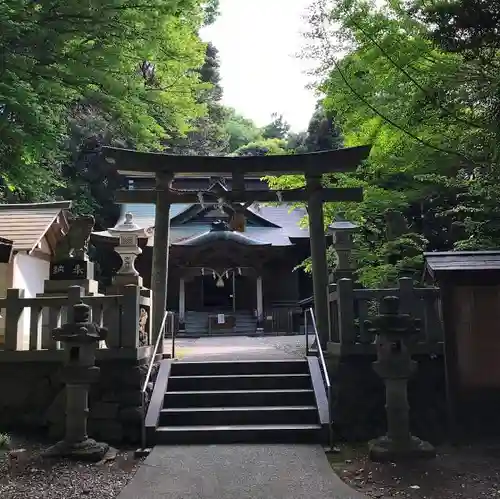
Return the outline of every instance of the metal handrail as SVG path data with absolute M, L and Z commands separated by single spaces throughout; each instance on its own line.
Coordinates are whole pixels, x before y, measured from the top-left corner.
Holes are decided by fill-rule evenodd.
M 141 437 L 141 441 L 142 449 L 145 449 L 146 445 L 146 429 L 145 425 L 146 415 L 146 393 L 148 384 L 151 377 L 153 366 L 154 365 L 160 342 L 165 336 L 165 328 L 168 315 L 174 316 L 169 311 L 165 311 L 158 333 L 152 355 L 149 364 L 147 373 L 141 391 L 142 420 Z M 172 327 L 172 358 L 174 358 L 175 350 L 175 340 L 174 327 Z
M 320 360 L 320 365 L 324 375 L 324 382 L 326 386 L 328 405 L 328 420 L 329 440 L 330 452 L 334 450 L 333 428 L 332 421 L 332 386 L 329 377 L 327 368 L 322 349 L 316 323 L 314 312 L 312 308 L 304 310 L 304 322 L 306 342 L 306 356 L 309 355 L 309 336 L 307 316 L 308 311 L 310 314 L 316 342 L 318 355 Z

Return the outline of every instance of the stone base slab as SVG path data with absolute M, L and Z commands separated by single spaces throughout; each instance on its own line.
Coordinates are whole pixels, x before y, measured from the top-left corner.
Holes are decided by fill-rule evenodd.
M 98 295 L 98 281 L 91 279 L 73 279 L 71 280 L 48 280 L 44 281 L 44 294 L 60 294 L 65 296 L 68 292 L 68 288 L 72 286 L 79 286 L 84 288 L 85 292 L 85 296 L 94 295 Z
M 406 442 L 396 442 L 386 436 L 382 436 L 369 442 L 369 456 L 372 461 L 379 462 L 395 462 L 416 459 L 433 458 L 437 455 L 435 449 L 431 444 L 420 439 L 412 435 Z
M 127 284 L 128 283 L 124 284 L 113 284 L 107 287 L 106 288 L 106 295 L 119 295 L 123 294 L 124 288 Z M 146 298 L 151 298 L 152 294 L 151 290 L 149 288 L 143 287 L 142 288 L 142 283 L 140 286 L 140 293 L 141 297 Z
M 96 441 L 92 439 L 88 439 L 77 443 L 69 443 L 65 441 L 61 441 L 51 447 L 44 452 L 44 457 L 58 457 L 86 461 L 97 462 L 102 460 L 108 452 L 110 448 L 108 444 Z

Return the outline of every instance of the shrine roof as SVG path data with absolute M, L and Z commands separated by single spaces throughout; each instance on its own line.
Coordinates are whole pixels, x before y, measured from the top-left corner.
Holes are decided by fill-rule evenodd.
M 500 270 L 500 251 L 451 251 L 447 252 L 430 252 L 424 253 L 426 271 L 433 275 L 436 273 L 462 271 L 485 271 Z
M 297 208 L 292 209 L 291 205 L 282 204 L 278 206 L 251 205 L 248 210 L 259 217 L 268 221 L 270 226 L 247 225 L 244 235 L 263 244 L 275 246 L 292 246 L 291 238 L 298 239 L 310 237 L 308 230 L 300 227 L 299 223 L 306 213 L 305 209 Z M 176 245 L 181 241 L 201 235 L 210 230 L 211 221 L 198 220 L 177 224 L 171 224 L 171 244 Z M 132 212 L 134 222 L 142 228 L 153 227 L 155 223 L 155 204 L 132 204 L 122 206 L 122 219 L 126 212 Z M 171 206 L 170 215 L 170 220 L 194 206 L 189 204 L 175 204 Z M 107 238 L 113 237 L 108 231 L 94 232 L 95 235 Z M 148 247 L 153 245 L 154 236 L 148 240 Z
M 201 234 L 171 243 L 175 246 L 201 246 L 221 241 L 228 241 L 247 246 L 268 246 L 272 244 L 258 240 L 254 239 L 243 233 L 227 230 L 222 231 L 220 230 L 213 231 L 212 229 Z
M 54 230 L 54 241 L 58 237 L 56 228 L 52 229 L 53 226 L 57 225 L 57 221 L 64 210 L 68 210 L 71 206 L 71 201 L 56 201 L 58 202 L 11 204 L 0 204 L 0 236 L 13 242 L 13 250 L 31 253 L 49 231 Z

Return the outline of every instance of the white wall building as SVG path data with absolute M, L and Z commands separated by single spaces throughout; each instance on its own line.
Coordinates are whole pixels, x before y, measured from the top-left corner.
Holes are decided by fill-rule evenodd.
M 44 291 L 44 281 L 49 278 L 50 262 L 58 242 L 66 233 L 69 228 L 65 211 L 71 207 L 71 201 L 56 202 L 29 204 L 0 204 L 0 236 L 12 241 L 13 245 L 12 257 L 8 263 L 0 263 L 0 297 L 4 299 L 8 288 L 24 289 L 25 298 L 31 298 Z M 30 310 L 26 308 L 20 319 L 20 323 L 24 336 L 24 348 L 28 349 L 30 316 Z M 0 321 L 0 345 L 3 344 L 5 326 L 4 319 L 6 310 L 2 310 Z

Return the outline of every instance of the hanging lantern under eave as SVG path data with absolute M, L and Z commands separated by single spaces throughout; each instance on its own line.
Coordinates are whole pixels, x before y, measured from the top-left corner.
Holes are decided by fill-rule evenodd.
M 224 281 L 222 277 L 223 276 L 219 276 L 217 281 L 216 283 L 216 287 L 220 288 L 224 287 Z

